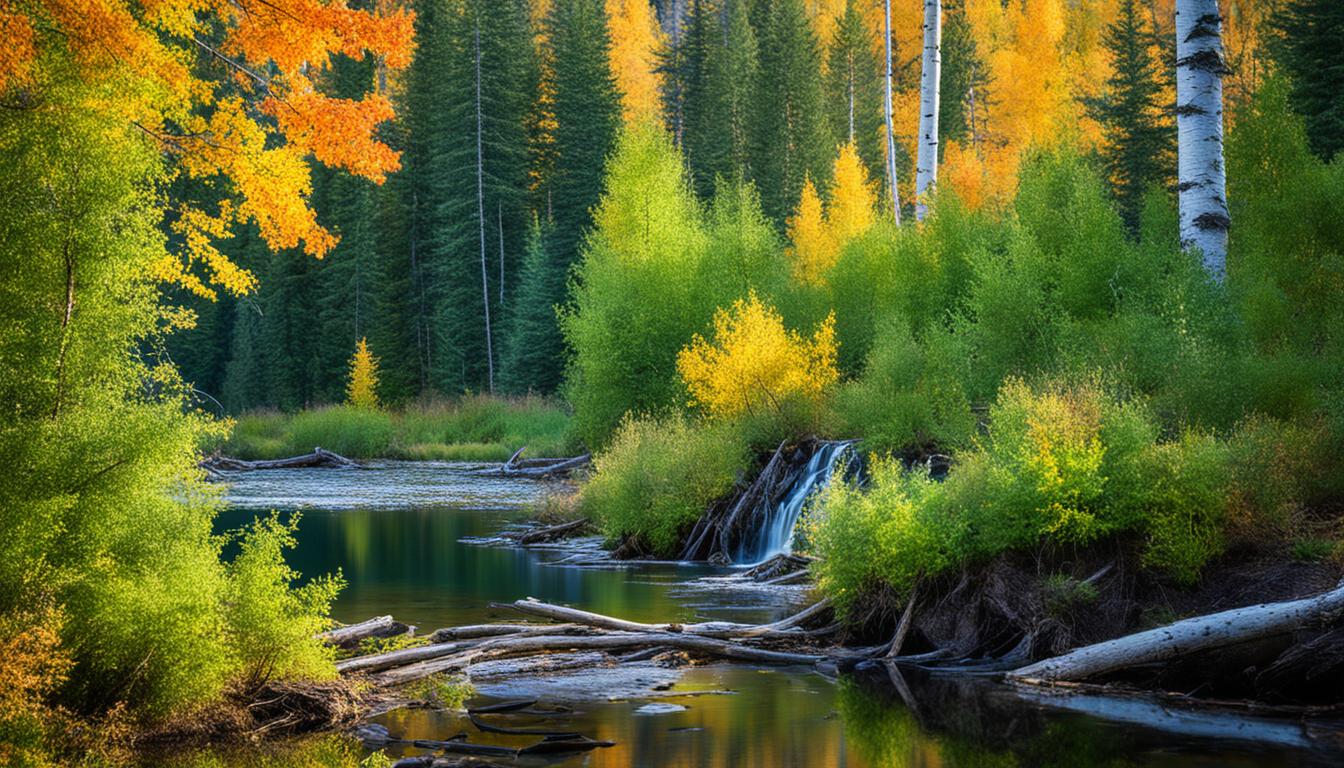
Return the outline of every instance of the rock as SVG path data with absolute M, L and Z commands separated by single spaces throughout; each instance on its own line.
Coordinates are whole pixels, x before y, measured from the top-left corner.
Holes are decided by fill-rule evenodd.
M 352 733 L 354 737 L 360 740 L 366 748 L 377 749 L 393 741 L 387 728 L 378 724 L 364 724 L 355 728 Z
M 686 706 L 668 703 L 651 703 L 642 706 L 635 710 L 633 714 L 640 715 L 654 715 L 669 714 L 687 710 Z

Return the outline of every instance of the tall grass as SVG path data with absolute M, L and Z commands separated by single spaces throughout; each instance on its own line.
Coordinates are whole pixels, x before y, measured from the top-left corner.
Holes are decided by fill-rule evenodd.
M 238 417 L 229 437 L 217 446 L 223 453 L 245 459 L 271 459 L 307 453 L 317 446 L 357 459 L 386 458 L 425 460 L 502 461 L 524 445 L 532 457 L 570 455 L 579 448 L 570 431 L 570 417 L 557 403 L 541 398 L 503 399 L 473 395 L 454 402 L 431 402 L 416 404 L 399 413 L 334 405 L 291 414 L 269 411 L 249 413 Z

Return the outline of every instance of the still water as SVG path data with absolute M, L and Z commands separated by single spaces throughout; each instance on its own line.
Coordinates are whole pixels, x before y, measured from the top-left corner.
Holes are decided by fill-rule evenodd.
M 617 746 L 567 758 L 519 760 L 515 765 L 612 767 L 645 766 L 1161 766 L 1344 765 L 1344 740 L 1332 725 L 1218 719 L 1190 721 L 1181 714 L 1114 706 L 1105 719 L 1022 698 L 1007 687 L 986 681 L 906 675 L 907 696 L 901 697 L 885 670 L 831 678 L 809 670 L 715 664 L 668 671 L 672 694 L 655 702 L 607 697 L 601 683 L 558 679 L 480 683 L 478 702 L 531 695 L 574 712 L 537 721 L 511 717 L 507 725 L 575 730 Z M 516 549 L 491 540 L 499 532 L 526 519 L 528 506 L 546 491 L 541 484 L 478 475 L 469 464 L 388 463 L 355 470 L 313 469 L 239 473 L 226 491 L 230 507 L 220 516 L 220 528 L 234 528 L 269 510 L 302 514 L 293 565 L 308 576 L 340 570 L 348 583 L 333 611 L 336 619 L 351 622 L 386 613 L 429 632 L 440 626 L 519 618 L 490 604 L 530 596 L 641 621 L 720 619 L 763 621 L 784 616 L 807 601 L 802 592 L 728 586 L 715 578 L 727 572 L 701 566 L 652 564 L 596 568 L 556 565 L 566 552 Z M 459 714 L 420 709 L 396 711 L 379 719 L 396 736 L 439 740 L 465 730 L 475 742 L 521 745 L 537 739 L 480 734 Z M 221 757 L 227 765 L 255 764 L 244 756 Z M 674 695 L 711 690 L 711 695 Z

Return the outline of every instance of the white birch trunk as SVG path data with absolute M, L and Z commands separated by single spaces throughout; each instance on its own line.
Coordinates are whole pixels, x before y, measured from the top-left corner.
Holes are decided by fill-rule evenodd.
M 484 318 L 488 373 L 488 389 L 492 395 L 494 374 L 487 262 L 484 211 L 483 172 L 483 122 L 481 100 L 481 59 L 479 25 L 479 20 L 475 28 L 475 70 L 477 139 L 476 143 L 477 161 L 478 211 L 480 256 L 484 309 Z
M 900 207 L 896 166 L 894 132 L 893 128 L 892 59 L 891 30 L 890 26 L 891 10 L 891 0 L 884 0 L 885 85 L 884 100 L 887 170 L 887 176 L 895 225 L 900 226 Z
M 1226 269 L 1227 232 L 1230 222 L 1226 200 L 1223 152 L 1223 119 L 1222 76 L 1226 73 L 1221 40 L 1221 23 L 1217 0 L 1176 0 L 1177 72 L 1178 183 L 1181 239 L 1184 247 L 1199 249 L 1206 269 L 1215 280 L 1222 282 Z
M 938 120 L 939 112 L 941 56 L 941 27 L 942 15 L 941 0 L 924 0 L 923 46 L 919 130 L 916 169 L 916 191 L 915 214 L 917 221 L 923 221 L 928 211 L 928 198 L 936 187 L 938 155 Z

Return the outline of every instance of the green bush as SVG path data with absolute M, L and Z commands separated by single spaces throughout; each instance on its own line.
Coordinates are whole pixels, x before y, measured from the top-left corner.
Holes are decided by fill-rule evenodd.
M 334 676 L 334 650 L 315 637 L 326 627 L 330 606 L 344 583 L 339 574 L 313 579 L 300 586 L 294 584 L 300 575 L 284 563 L 284 551 L 294 547 L 299 515 L 294 513 L 286 524 L 274 513 L 256 520 L 241 532 L 239 552 L 227 566 L 228 634 L 239 660 L 245 685 L 253 688 L 275 678 L 323 679 Z
M 310 452 L 317 446 L 354 459 L 376 458 L 388 455 L 393 433 L 392 417 L 384 411 L 350 406 L 332 406 L 296 413 L 289 422 L 286 449 L 287 455 L 298 455 Z
M 627 417 L 620 425 L 608 446 L 594 458 L 596 474 L 583 486 L 579 503 L 584 513 L 596 520 L 610 541 L 632 535 L 656 555 L 668 557 L 675 555 L 685 530 L 704 514 L 710 504 L 730 491 L 749 462 L 747 447 L 732 425 L 720 423 L 694 423 L 679 414 L 660 419 Z

